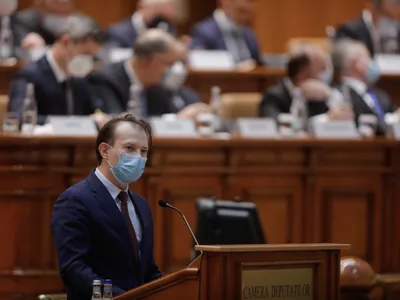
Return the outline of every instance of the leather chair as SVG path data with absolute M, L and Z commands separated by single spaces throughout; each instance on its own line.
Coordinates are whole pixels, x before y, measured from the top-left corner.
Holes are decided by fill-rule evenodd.
M 262 97 L 261 93 L 227 93 L 221 95 L 221 110 L 220 117 L 225 120 L 233 120 L 239 118 L 259 118 L 259 107 Z
M 289 39 L 286 46 L 287 50 L 288 53 L 292 53 L 296 51 L 296 48 L 307 45 L 314 45 L 318 46 L 324 51 L 330 54 L 332 45 L 331 39 L 327 38 L 317 38 L 305 37 L 301 37 L 299 38 L 293 38 Z

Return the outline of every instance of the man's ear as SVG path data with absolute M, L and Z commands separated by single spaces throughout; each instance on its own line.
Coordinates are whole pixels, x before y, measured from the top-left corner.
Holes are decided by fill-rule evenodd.
M 105 143 L 102 143 L 100 144 L 98 149 L 101 155 L 104 159 L 108 159 L 109 152 L 110 150 L 110 146 Z

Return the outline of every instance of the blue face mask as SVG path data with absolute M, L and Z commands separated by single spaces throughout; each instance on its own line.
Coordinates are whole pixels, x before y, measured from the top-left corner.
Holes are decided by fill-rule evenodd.
M 118 181 L 124 184 L 128 184 L 136 181 L 142 176 L 145 166 L 147 159 L 142 157 L 139 155 L 130 155 L 119 151 L 119 158 L 118 162 L 116 166 L 110 166 L 110 171 Z
M 332 82 L 333 73 L 331 68 L 326 68 L 324 71 L 319 74 L 318 79 L 322 82 L 328 85 L 330 85 Z
M 380 71 L 378 66 L 374 61 L 370 61 L 365 77 L 366 79 L 369 84 L 373 84 L 377 82 L 379 80 L 380 76 Z

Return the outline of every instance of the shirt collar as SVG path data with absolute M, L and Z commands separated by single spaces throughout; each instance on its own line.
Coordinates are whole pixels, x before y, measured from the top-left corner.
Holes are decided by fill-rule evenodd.
M 366 9 L 364 9 L 362 13 L 362 18 L 368 29 L 376 28 L 375 27 L 373 23 L 372 15 L 370 11 Z
M 343 77 L 343 80 L 344 84 L 351 88 L 360 95 L 364 95 L 367 91 L 367 85 L 362 81 L 358 79 L 351 77 Z
M 55 76 L 58 83 L 61 83 L 67 80 L 68 78 L 67 74 L 61 69 L 55 60 L 54 56 L 52 52 L 52 49 L 48 49 L 46 52 L 46 57 L 47 61 L 48 61 L 53 73 Z
M 132 66 L 131 60 L 129 59 L 124 62 L 124 67 L 125 71 L 127 74 L 130 81 L 131 85 L 136 85 L 140 87 L 142 90 L 142 85 L 139 80 Z
M 224 31 L 240 31 L 240 26 L 238 26 L 231 20 L 226 16 L 225 12 L 221 9 L 216 9 L 213 14 L 213 16 L 220 28 Z
M 296 97 L 296 96 L 299 91 L 299 90 L 293 83 L 289 77 L 284 77 L 283 79 L 283 83 L 288 92 L 292 99 Z
M 106 188 L 114 200 L 117 199 L 118 196 L 122 190 L 116 186 L 105 177 L 98 168 L 96 168 L 95 173 L 95 174 L 98 178 L 103 184 Z M 128 186 L 124 191 L 128 193 Z
M 133 26 L 136 30 L 138 34 L 139 36 L 147 30 L 147 26 L 145 22 L 144 21 L 143 17 L 139 12 L 135 12 L 132 16 L 131 21 Z

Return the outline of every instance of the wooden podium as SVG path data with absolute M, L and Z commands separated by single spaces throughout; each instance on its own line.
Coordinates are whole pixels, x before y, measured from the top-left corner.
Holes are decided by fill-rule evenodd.
M 185 269 L 167 276 L 128 292 L 116 298 L 116 300 L 143 300 L 163 300 L 167 299 L 192 300 L 231 300 L 254 299 L 317 300 L 340 300 L 339 280 L 340 272 L 340 250 L 350 249 L 350 245 L 336 244 L 288 244 L 286 245 L 243 245 L 221 246 L 197 246 L 196 250 L 203 252 L 194 262 Z

